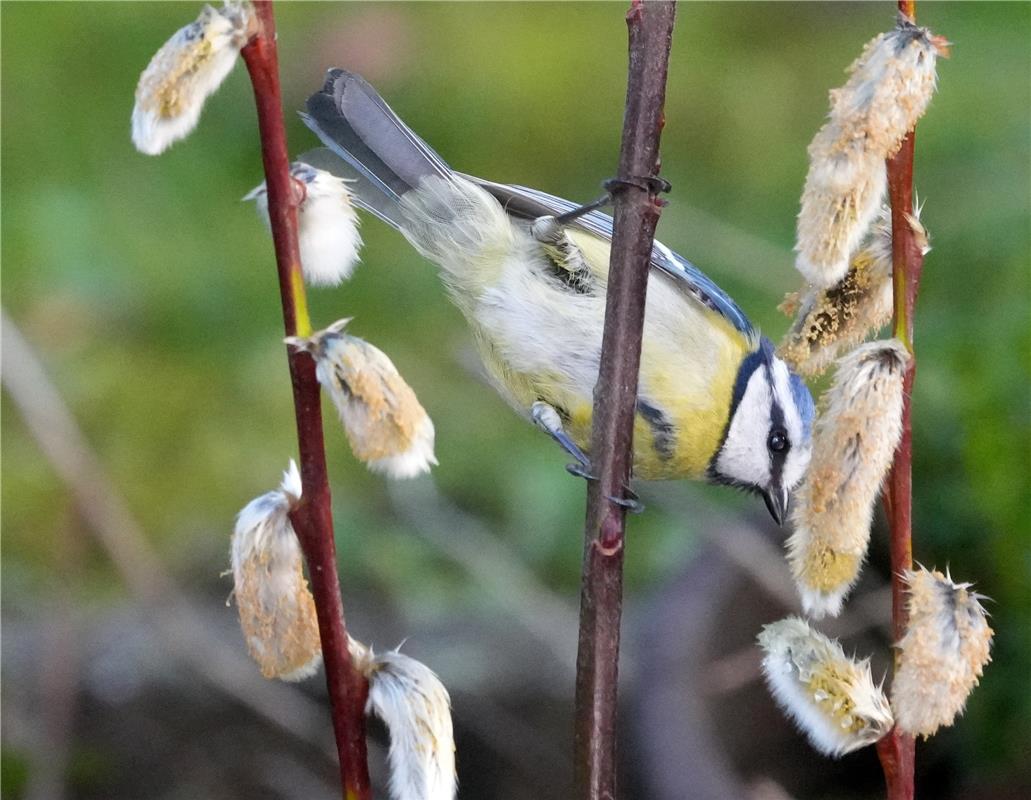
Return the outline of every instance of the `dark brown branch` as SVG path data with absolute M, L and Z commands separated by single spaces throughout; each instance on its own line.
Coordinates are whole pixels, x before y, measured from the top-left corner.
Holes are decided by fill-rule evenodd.
M 628 87 L 618 177 L 623 183 L 615 195 L 614 224 L 600 371 L 595 393 L 591 447 L 592 468 L 599 479 L 589 483 L 586 519 L 576 691 L 575 754 L 578 798 L 604 800 L 616 797 L 616 712 L 624 547 L 625 508 L 608 499 L 624 497 L 631 477 L 633 427 L 650 252 L 661 205 L 653 184 L 643 180 L 657 176 L 668 63 L 676 3 L 634 0 L 628 13 L 629 49 Z
M 365 679 L 354 669 L 350 659 L 338 577 L 323 436 L 319 386 L 313 360 L 305 353 L 288 352 L 297 424 L 303 495 L 291 518 L 306 559 L 316 607 L 345 800 L 366 800 L 371 797 L 367 762 L 364 709 L 368 688 Z M 299 262 L 296 200 L 293 194 L 282 109 L 273 12 L 270 0 L 257 0 L 254 4 L 258 19 L 258 31 L 242 52 L 254 89 L 268 196 L 269 213 L 277 263 L 286 335 L 310 334 Z
M 894 335 L 905 343 L 910 352 L 910 360 L 904 379 L 904 399 L 901 438 L 888 479 L 885 500 L 890 526 L 890 549 L 892 592 L 892 629 L 894 642 L 900 641 L 906 630 L 908 619 L 903 573 L 912 568 L 912 449 L 911 400 L 916 368 L 913 319 L 923 262 L 923 252 L 910 222 L 913 211 L 913 168 L 915 141 L 915 130 L 908 134 L 898 152 L 887 161 L 888 184 L 891 208 L 894 303 Z M 913 737 L 894 729 L 876 745 L 886 780 L 888 800 L 911 800 L 914 796 L 915 741 Z M 915 22 L 915 0 L 898 0 L 899 11 Z

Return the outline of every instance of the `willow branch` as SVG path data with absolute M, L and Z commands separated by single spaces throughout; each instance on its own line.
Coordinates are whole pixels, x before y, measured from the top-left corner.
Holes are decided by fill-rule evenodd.
M 371 796 L 367 762 L 364 710 L 368 689 L 365 679 L 354 669 L 350 659 L 337 568 L 323 435 L 319 387 L 313 361 L 307 354 L 288 351 L 297 426 L 303 491 L 301 501 L 290 515 L 306 559 L 317 615 L 341 773 L 342 788 L 345 800 L 366 800 Z M 254 3 L 259 30 L 242 51 L 254 90 L 268 197 L 269 214 L 274 242 L 286 336 L 311 334 L 300 266 L 297 226 L 297 199 L 293 193 L 282 108 L 272 0 L 258 0 Z
M 891 209 L 894 309 L 893 333 L 910 350 L 910 361 L 904 377 L 904 399 L 901 438 L 888 480 L 885 503 L 889 518 L 892 595 L 892 629 L 894 642 L 901 641 L 906 629 L 908 620 L 903 573 L 912 568 L 912 447 L 911 402 L 916 366 L 914 342 L 914 311 L 923 263 L 923 252 L 910 222 L 913 211 L 913 167 L 915 140 L 915 129 L 906 136 L 898 152 L 886 162 Z M 896 728 L 878 743 L 877 748 L 885 776 L 888 800 L 911 800 L 914 796 L 915 742 L 912 736 L 902 733 Z M 915 22 L 915 0 L 898 0 L 899 11 Z
M 600 370 L 595 392 L 591 446 L 592 468 L 598 479 L 589 483 L 585 529 L 575 711 L 575 756 L 578 797 L 593 800 L 616 797 L 616 710 L 624 548 L 625 508 L 610 499 L 624 497 L 631 477 L 633 429 L 650 252 L 661 206 L 653 179 L 657 175 L 667 72 L 676 2 L 634 0 L 627 14 L 629 41 L 628 85 L 618 177 L 620 190 L 615 193 L 614 224 Z

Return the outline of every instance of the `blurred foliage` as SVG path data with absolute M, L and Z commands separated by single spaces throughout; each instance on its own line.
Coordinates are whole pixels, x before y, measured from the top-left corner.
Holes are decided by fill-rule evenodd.
M 156 160 L 134 152 L 127 125 L 136 79 L 159 44 L 196 14 L 197 4 L 2 4 L 3 304 L 44 355 L 53 378 L 147 530 L 177 571 L 211 578 L 222 569 L 233 516 L 244 503 L 273 484 L 296 447 L 271 244 L 251 207 L 238 199 L 262 179 L 252 100 L 244 69 L 238 68 L 206 109 L 196 134 Z M 940 63 L 940 91 L 918 132 L 916 179 L 934 249 L 927 258 L 917 318 L 919 372 L 914 402 L 916 559 L 974 581 L 995 600 L 996 658 L 955 735 L 971 780 L 1016 768 L 1031 722 L 1027 677 L 1031 664 L 1031 550 L 1027 534 L 1031 495 L 1029 267 L 1031 8 L 1028 4 L 942 4 L 920 3 L 920 20 L 955 43 L 953 59 Z M 285 105 L 297 110 L 331 65 L 362 72 L 415 129 L 458 169 L 586 201 L 615 170 L 625 87 L 625 34 L 621 6 L 610 4 L 288 4 L 277 7 Z M 791 248 L 808 143 L 827 111 L 826 94 L 867 40 L 893 23 L 893 4 L 682 4 L 674 43 L 663 145 L 663 174 L 674 184 L 658 235 L 717 279 L 774 339 L 787 327 L 774 306 L 796 283 Z M 439 486 L 453 501 L 486 519 L 547 583 L 573 598 L 578 584 L 583 488 L 563 472 L 563 454 L 508 410 L 475 373 L 469 337 L 432 270 L 397 236 L 372 219 L 365 224 L 363 265 L 346 287 L 310 296 L 317 323 L 354 315 L 353 330 L 389 352 L 436 421 Z M 413 541 L 391 510 L 383 484 L 354 461 L 331 425 L 328 443 L 343 579 L 381 582 L 418 613 L 471 611 L 481 602 L 427 546 Z M 31 605 L 46 585 L 52 532 L 66 522 L 68 498 L 4 396 L 2 491 L 4 599 L 7 608 Z M 629 592 L 647 591 L 678 568 L 693 546 L 692 521 L 653 511 L 633 521 L 627 565 Z M 88 571 L 96 598 L 122 591 L 99 558 Z M 728 508 L 753 510 L 754 501 L 711 487 L 704 496 Z M 289 111 L 288 135 L 298 153 L 316 142 Z

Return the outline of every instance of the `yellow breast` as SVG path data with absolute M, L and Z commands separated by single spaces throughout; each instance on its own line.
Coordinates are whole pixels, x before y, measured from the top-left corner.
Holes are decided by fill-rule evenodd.
M 702 478 L 719 446 L 728 420 L 734 382 L 742 360 L 755 346 L 721 315 L 704 306 L 668 277 L 653 270 L 648 287 L 638 397 L 646 413 L 637 413 L 634 434 L 634 474 L 641 479 Z M 478 299 L 459 305 L 471 323 L 485 366 L 497 389 L 508 402 L 525 415 L 539 399 L 558 409 L 568 435 L 589 455 L 595 371 L 585 374 L 585 354 L 593 354 L 595 368 L 601 343 L 605 301 L 604 290 L 590 296 L 572 295 L 560 288 L 550 288 L 542 281 L 520 283 L 513 281 L 504 286 L 505 303 L 491 305 L 489 314 L 478 308 Z M 601 288 L 607 284 L 608 243 L 581 231 L 567 231 L 581 249 Z M 533 292 L 528 300 L 520 299 L 527 292 Z

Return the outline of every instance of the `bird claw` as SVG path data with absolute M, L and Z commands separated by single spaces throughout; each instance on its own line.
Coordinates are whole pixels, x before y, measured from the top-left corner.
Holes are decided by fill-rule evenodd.
M 659 176 L 632 176 L 626 179 L 618 178 L 611 178 L 606 180 L 601 184 L 606 193 L 595 200 L 549 219 L 547 223 L 549 229 L 560 228 L 591 212 L 611 204 L 616 193 L 632 187 L 646 191 L 650 194 L 656 196 L 662 193 L 668 193 L 672 187 L 669 182 Z M 544 222 L 539 229 L 541 236 L 545 234 Z
M 589 463 L 570 463 L 572 464 L 567 464 L 565 468 L 568 473 L 576 477 L 579 477 L 589 481 L 597 481 L 598 477 L 589 472 Z
M 607 180 L 603 183 L 603 187 L 611 196 L 617 191 L 632 187 L 644 190 L 654 195 L 671 192 L 672 186 L 669 181 L 657 176 L 635 176 L 627 179 L 613 178 Z
M 629 514 L 641 514 L 645 509 L 644 504 L 640 502 L 638 495 L 628 487 L 624 487 L 625 497 L 606 496 L 607 500 L 625 509 Z M 590 464 L 573 463 L 565 465 L 566 470 L 569 474 L 590 481 L 597 481 L 598 477 L 589 471 Z
M 622 498 L 606 496 L 606 499 L 615 504 L 624 508 L 628 513 L 635 514 L 643 513 L 645 509 L 644 504 L 640 502 L 638 495 L 632 490 L 627 487 L 623 487 L 627 496 Z

